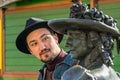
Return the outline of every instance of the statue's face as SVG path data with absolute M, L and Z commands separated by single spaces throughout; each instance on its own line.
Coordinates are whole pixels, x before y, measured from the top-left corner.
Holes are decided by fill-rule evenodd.
M 112 42 L 113 44 L 112 38 L 107 36 L 108 35 L 100 33 L 98 35 L 98 33 L 94 31 L 84 32 L 86 31 L 76 30 L 70 30 L 72 31 L 68 31 L 68 38 L 66 46 L 71 50 L 71 54 L 73 58 L 77 59 L 81 59 L 81 57 L 83 58 L 85 56 L 90 53 L 91 53 L 91 50 L 93 53 L 94 49 L 97 53 L 99 53 L 104 50 L 106 49 L 107 50 L 111 50 L 113 45 Z M 97 48 L 97 52 L 96 50 Z
M 66 46 L 70 48 L 69 49 L 73 52 L 71 52 L 73 58 L 78 59 L 83 56 L 85 56 L 88 52 L 87 46 L 88 48 L 87 44 L 86 33 L 82 31 L 77 31 L 79 30 L 75 31 L 69 31 L 68 34 L 68 38 Z

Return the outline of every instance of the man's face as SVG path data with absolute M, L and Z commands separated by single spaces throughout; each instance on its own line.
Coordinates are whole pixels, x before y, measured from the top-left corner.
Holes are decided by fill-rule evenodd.
M 26 39 L 29 50 L 32 54 L 42 61 L 46 63 L 51 61 L 54 60 L 55 57 L 59 54 L 60 50 L 59 46 L 58 45 L 58 39 L 57 35 L 52 35 L 48 29 L 46 28 L 40 28 L 38 29 L 37 29 L 33 31 L 28 35 Z

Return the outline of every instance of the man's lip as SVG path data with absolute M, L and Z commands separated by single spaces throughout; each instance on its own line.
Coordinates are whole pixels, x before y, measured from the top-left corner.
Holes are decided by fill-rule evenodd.
M 44 51 L 39 54 L 42 55 L 48 53 L 50 51 L 46 50 L 48 51 Z

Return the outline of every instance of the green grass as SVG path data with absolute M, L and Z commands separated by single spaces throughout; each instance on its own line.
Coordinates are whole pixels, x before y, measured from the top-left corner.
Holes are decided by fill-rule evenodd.
M 25 23 L 26 19 L 28 19 L 30 17 L 36 17 L 41 18 L 47 20 L 53 19 L 56 18 L 64 18 L 68 17 L 69 13 L 69 8 L 59 8 L 61 9 L 48 10 L 38 11 L 26 12 L 14 14 L 10 14 L 6 15 L 6 21 L 5 25 L 6 25 L 5 31 L 6 29 L 5 42 L 6 43 L 5 46 L 6 46 L 5 49 L 5 60 L 6 70 L 9 71 L 38 71 L 41 67 L 41 65 L 44 64 L 33 56 L 29 55 L 26 55 L 17 50 L 16 46 L 15 45 L 15 40 L 17 36 L 24 28 Z M 120 3 L 118 3 L 114 4 L 100 5 L 100 9 L 105 13 L 112 16 L 112 17 L 117 19 L 118 21 L 118 26 L 120 26 L 120 16 L 119 18 L 120 10 Z M 119 69 L 120 64 L 119 61 L 120 57 L 117 53 L 115 48 L 113 52 L 115 56 L 114 62 L 115 66 L 113 66 L 115 70 L 120 72 L 120 67 Z M 4 80 L 35 80 L 37 79 L 32 79 L 10 78 L 4 78 Z M 63 49 L 64 47 L 66 51 L 68 49 L 65 46 L 66 37 L 64 37 L 64 39 L 60 45 Z M 1 77 L 0 80 L 3 80 Z M 115 9 L 110 9 L 113 8 Z

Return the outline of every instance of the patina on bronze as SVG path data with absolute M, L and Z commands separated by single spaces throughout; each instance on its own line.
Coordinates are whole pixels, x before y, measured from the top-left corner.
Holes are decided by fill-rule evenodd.
M 73 1 L 73 5 L 71 6 L 70 11 L 69 18 L 63 18 L 55 19 L 48 21 L 48 24 L 51 28 L 59 33 L 68 35 L 68 37 L 66 45 L 71 51 L 71 53 L 72 57 L 80 61 L 78 65 L 74 66 L 65 72 L 62 77 L 62 80 L 120 80 L 119 74 L 111 67 L 113 64 L 113 59 L 114 57 L 112 52 L 114 45 L 114 41 L 116 38 L 117 44 L 117 49 L 119 54 L 120 46 L 120 33 L 116 25 L 117 23 L 117 21 L 110 16 L 106 15 L 101 11 L 97 10 L 96 8 L 88 9 L 87 5 L 85 5 L 81 3 L 77 0 L 71 0 Z

